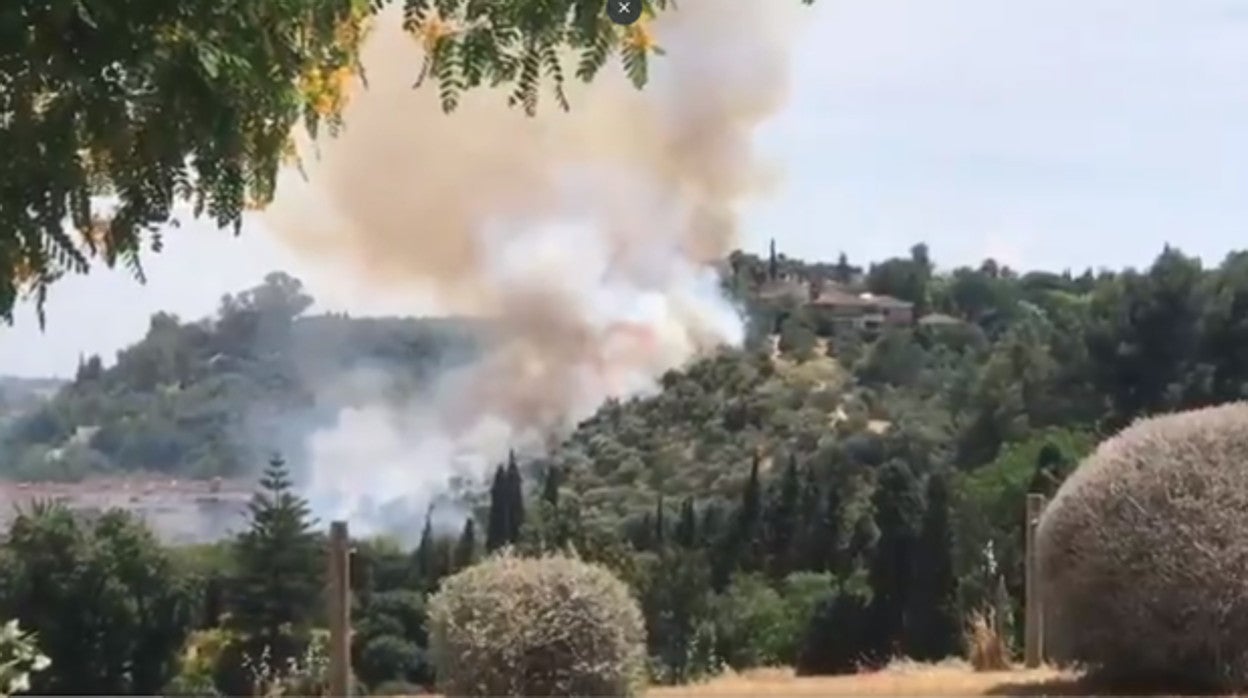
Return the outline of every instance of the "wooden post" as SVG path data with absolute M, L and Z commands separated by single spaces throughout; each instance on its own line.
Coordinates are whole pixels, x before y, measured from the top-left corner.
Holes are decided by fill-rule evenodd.
M 350 612 L 350 554 L 348 528 L 346 521 L 335 521 L 331 523 L 329 541 L 329 639 L 329 696 L 348 698 L 352 696 L 350 638 L 351 627 Z
M 1044 640 L 1039 568 L 1036 546 L 1036 534 L 1039 521 L 1045 506 L 1045 498 L 1044 494 L 1028 493 L 1026 501 L 1025 577 L 1025 666 L 1029 669 L 1038 668 L 1043 660 L 1043 648 Z

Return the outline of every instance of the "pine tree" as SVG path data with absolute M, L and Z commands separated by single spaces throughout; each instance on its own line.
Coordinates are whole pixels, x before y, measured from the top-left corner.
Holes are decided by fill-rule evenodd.
M 953 565 L 953 534 L 950 522 L 950 495 L 948 482 L 944 473 L 937 471 L 929 476 L 926 491 L 926 504 L 915 559 L 910 611 L 907 618 L 908 656 L 921 661 L 935 661 L 958 654 L 960 642 L 960 629 L 958 605 L 958 584 Z
M 508 459 L 508 464 L 504 479 L 505 487 L 504 492 L 507 503 L 506 532 L 505 540 L 512 545 L 519 543 L 525 518 L 525 510 L 522 477 L 520 473 L 514 451 L 510 451 Z
M 876 661 L 886 661 L 897 653 L 905 631 L 905 619 L 913 582 L 912 572 L 922 513 L 922 493 L 910 468 L 903 461 L 891 460 L 881 467 L 877 488 L 872 499 L 879 536 L 868 572 L 868 580 L 872 594 L 870 613 L 872 621 L 867 651 Z
M 490 501 L 488 513 L 486 540 L 486 551 L 492 552 L 504 546 L 508 541 L 508 523 L 510 516 L 508 509 L 509 503 L 507 487 L 507 475 L 503 466 L 499 465 L 495 473 L 490 491 Z
M 248 507 L 250 520 L 248 529 L 237 538 L 234 545 L 238 572 L 229 626 L 244 638 L 243 650 L 257 658 L 267 649 L 274 666 L 286 666 L 287 660 L 301 654 L 308 641 L 314 617 L 321 607 L 325 578 L 324 540 L 315 530 L 307 502 L 294 494 L 289 472 L 283 460 L 275 456 L 270 462 L 260 481 L 261 490 L 254 495 Z
M 476 541 L 475 522 L 470 516 L 465 523 L 455 548 L 451 571 L 456 572 L 472 565 L 476 562 Z

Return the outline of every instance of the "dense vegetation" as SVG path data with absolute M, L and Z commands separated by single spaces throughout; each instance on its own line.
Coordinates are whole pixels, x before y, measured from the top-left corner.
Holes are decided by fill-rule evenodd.
M 235 476 L 254 473 L 254 466 L 276 447 L 294 458 L 304 435 L 339 406 L 359 397 L 325 382 L 372 368 L 384 370 L 395 396 L 406 395 L 428 378 L 432 370 L 471 357 L 480 328 L 466 321 L 388 318 L 353 319 L 342 315 L 302 316 L 313 302 L 296 279 L 275 272 L 256 288 L 224 298 L 215 318 L 186 323 L 166 313 L 153 316 L 146 336 L 106 367 L 99 356 L 85 357 L 74 380 L 44 404 L 6 425 L 0 433 L 0 475 L 29 479 L 70 479 L 121 472 L 146 472 L 183 477 Z
M 899 654 L 931 660 L 960 652 L 963 620 L 970 611 L 992 606 L 1010 626 L 1023 594 L 1020 556 L 1025 492 L 1052 492 L 1099 440 L 1139 416 L 1241 399 L 1248 384 L 1248 254 L 1235 253 L 1214 269 L 1169 248 L 1145 271 L 1021 274 L 992 262 L 938 274 L 921 244 L 910 255 L 855 270 L 846 260 L 825 266 L 736 254 L 725 285 L 748 307 L 752 342 L 669 373 L 654 396 L 607 404 L 544 459 L 500 465 L 480 517 L 449 537 L 427 525 L 417 549 L 407 552 L 384 540 L 358 541 L 354 652 L 359 680 L 375 692 L 404 691 L 432 679 L 424 601 L 444 577 L 507 545 L 526 555 L 568 550 L 610 569 L 630 586 L 642 607 L 652 679 L 681 682 L 731 667 L 789 662 L 810 673 L 878 665 Z M 93 688 L 151 692 L 164 680 L 238 693 L 265 671 L 247 669 L 267 650 L 270 669 L 298 658 L 300 682 L 316 679 L 322 543 L 281 467 L 273 467 L 254 508 L 252 530 L 234 542 L 192 550 L 159 548 L 136 522 L 116 514 L 89 525 L 44 509 L 20 517 L 3 546 L 0 613 L 37 632 L 53 666 L 35 678 L 39 692 L 69 693 L 90 675 Z M 941 320 L 876 331 L 829 327 L 797 296 L 770 296 L 765 289 L 796 273 L 902 298 Z M 157 344 L 150 336 L 107 369 L 89 367 L 47 409 L 64 411 L 95 380 L 154 399 L 165 380 L 128 386 Z M 251 309 L 246 338 L 270 327 L 298 328 L 304 321 L 281 302 L 283 323 L 257 322 L 267 314 Z M 206 343 L 232 324 L 220 319 L 205 325 L 173 325 Z M 284 365 L 281 354 L 246 353 L 242 365 Z M 189 392 L 215 374 L 191 372 L 177 386 Z M 59 570 L 100 569 L 89 581 Z M 178 661 L 187 636 L 200 653 Z M 159 605 L 125 603 L 126 594 L 141 594 Z M 73 585 L 92 582 L 109 589 L 104 596 Z M 156 585 L 143 569 L 166 569 Z M 778 329 L 776 357 L 767 338 Z

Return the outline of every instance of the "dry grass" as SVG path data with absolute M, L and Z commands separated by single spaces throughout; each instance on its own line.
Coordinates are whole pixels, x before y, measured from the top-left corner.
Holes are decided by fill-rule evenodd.
M 790 669 L 765 669 L 725 675 L 703 684 L 687 686 L 653 688 L 646 694 L 655 698 L 682 696 L 852 696 L 866 695 L 885 696 L 987 695 L 1081 695 L 1076 677 L 1051 669 L 980 672 L 974 671 L 962 661 L 927 666 L 902 661 L 882 671 L 852 675 L 808 677 L 796 677 Z
M 1010 666 L 1008 646 L 994 610 L 990 608 L 985 611 L 976 611 L 971 616 L 965 636 L 968 657 L 971 665 L 977 672 L 996 672 L 1008 670 Z

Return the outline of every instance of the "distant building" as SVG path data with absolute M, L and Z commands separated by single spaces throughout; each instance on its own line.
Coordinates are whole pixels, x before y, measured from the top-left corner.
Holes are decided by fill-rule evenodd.
M 826 283 L 807 304 L 808 310 L 821 328 L 834 329 L 849 327 L 872 331 L 888 327 L 910 327 L 914 322 L 913 304 L 889 296 L 864 293 L 856 294 Z

